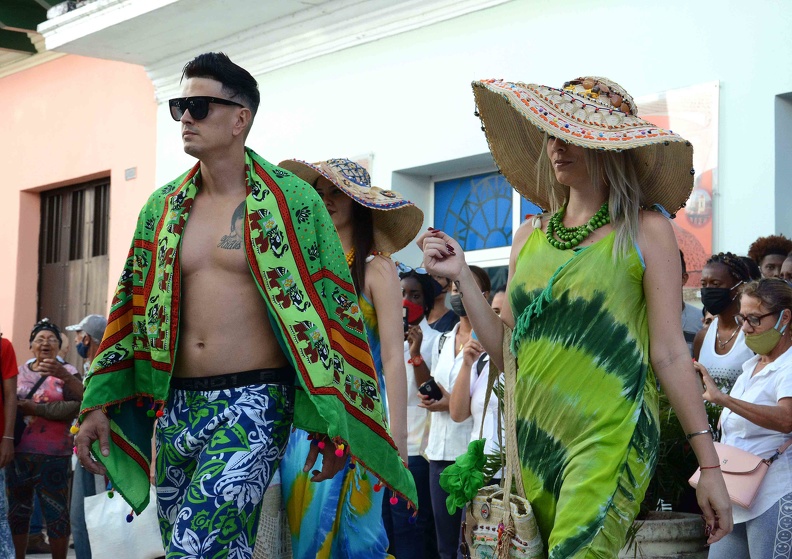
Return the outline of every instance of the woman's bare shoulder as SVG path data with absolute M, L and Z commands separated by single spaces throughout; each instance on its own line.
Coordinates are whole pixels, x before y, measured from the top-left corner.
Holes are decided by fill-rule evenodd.
M 513 247 L 522 246 L 535 229 L 544 230 L 544 225 L 550 216 L 546 214 L 538 214 L 536 215 L 529 215 L 519 226 L 513 238 Z
M 378 253 L 368 256 L 366 263 L 366 273 L 367 275 L 371 273 L 383 276 L 384 277 L 399 276 L 394 261 L 387 255 Z
M 646 260 L 673 258 L 678 259 L 678 248 L 671 221 L 666 217 L 658 212 L 641 210 L 639 214 L 639 232 L 637 241 L 640 249 Z

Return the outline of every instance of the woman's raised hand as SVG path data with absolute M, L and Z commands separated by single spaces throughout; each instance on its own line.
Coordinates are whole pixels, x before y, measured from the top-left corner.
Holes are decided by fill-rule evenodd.
M 480 343 L 476 339 L 471 339 L 463 346 L 463 362 L 470 367 L 476 360 L 480 357 L 484 350 Z
M 416 242 L 424 254 L 424 266 L 430 273 L 448 278 L 453 281 L 457 279 L 465 262 L 464 254 L 460 245 L 453 238 L 439 230 L 431 228 L 419 237 Z

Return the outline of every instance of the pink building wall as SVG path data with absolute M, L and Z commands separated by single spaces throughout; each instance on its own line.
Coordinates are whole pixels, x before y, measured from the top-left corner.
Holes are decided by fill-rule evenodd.
M 142 67 L 123 63 L 68 55 L 0 79 L 0 260 L 0 325 L 4 335 L 13 341 L 20 363 L 30 357 L 27 339 L 37 311 L 40 214 L 40 192 L 104 177 L 110 177 L 109 259 L 108 306 L 128 251 L 138 211 L 155 186 L 156 130 L 156 104 L 153 85 Z M 125 170 L 135 167 L 136 179 L 125 181 Z

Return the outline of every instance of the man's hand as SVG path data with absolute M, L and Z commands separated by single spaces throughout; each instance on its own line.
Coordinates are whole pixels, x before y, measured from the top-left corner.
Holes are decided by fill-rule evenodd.
M 106 468 L 100 463 L 94 460 L 91 455 L 91 446 L 94 441 L 99 440 L 102 456 L 109 456 L 109 435 L 110 431 L 109 420 L 102 411 L 97 409 L 90 412 L 86 415 L 75 438 L 75 443 L 77 447 L 77 455 L 84 468 L 93 474 L 102 475 L 106 475 Z
M 3 438 L 0 444 L 0 468 L 2 468 L 9 464 L 13 460 L 14 456 L 14 441 L 10 439 Z
M 316 462 L 318 456 L 321 452 L 322 458 L 322 467 L 321 472 L 317 470 L 313 470 L 311 480 L 313 482 L 318 482 L 333 478 L 335 475 L 345 467 L 347 456 L 346 452 L 341 453 L 341 457 L 336 455 L 336 446 L 325 436 L 320 439 L 323 443 L 321 450 L 317 444 L 311 444 L 310 449 L 302 472 L 308 473 Z

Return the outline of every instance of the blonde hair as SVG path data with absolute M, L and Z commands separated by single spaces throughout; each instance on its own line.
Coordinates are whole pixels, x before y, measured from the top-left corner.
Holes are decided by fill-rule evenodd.
M 599 189 L 605 187 L 609 189 L 608 199 L 610 218 L 615 231 L 614 257 L 618 255 L 625 256 L 634 245 L 638 236 L 638 213 L 644 202 L 643 196 L 637 174 L 634 154 L 629 150 L 619 152 L 589 149 L 584 149 L 584 160 L 594 188 Z M 545 185 L 551 205 L 550 212 L 556 212 L 569 200 L 569 187 L 558 182 L 547 154 L 548 135 L 545 133 L 542 148 L 537 166 L 537 180 L 539 185 Z

